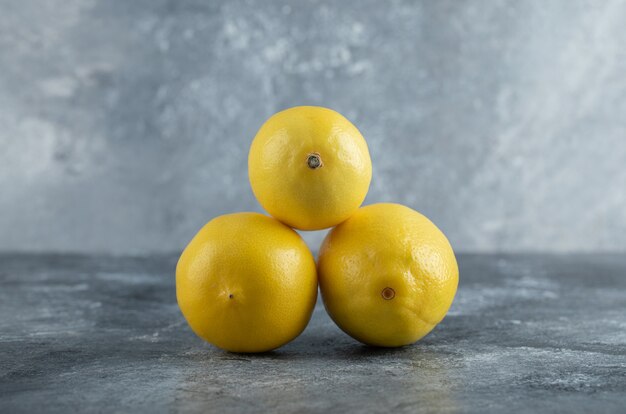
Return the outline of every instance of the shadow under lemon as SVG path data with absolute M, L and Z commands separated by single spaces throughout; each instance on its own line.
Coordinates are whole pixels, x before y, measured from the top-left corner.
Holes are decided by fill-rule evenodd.
M 226 413 L 242 412 L 246 407 L 269 411 L 333 410 L 352 409 L 367 407 L 373 411 L 400 410 L 411 411 L 413 406 L 428 411 L 454 411 L 458 409 L 455 396 L 461 385 L 450 371 L 456 357 L 448 353 L 440 352 L 420 343 L 400 348 L 380 348 L 362 345 L 349 338 L 332 333 L 315 344 L 309 344 L 306 348 L 296 345 L 261 354 L 236 354 L 215 349 L 189 354 L 187 367 L 175 381 L 176 408 L 194 410 L 211 409 Z

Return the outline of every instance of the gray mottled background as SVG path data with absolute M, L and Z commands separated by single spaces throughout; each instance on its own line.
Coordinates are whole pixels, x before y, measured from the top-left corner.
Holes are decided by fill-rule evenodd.
M 179 250 L 210 217 L 228 212 L 259 209 L 247 182 L 247 150 L 256 131 L 269 115 L 288 106 L 307 104 L 328 106 L 342 112 L 360 128 L 370 145 L 375 172 L 367 202 L 390 201 L 402 202 L 426 214 L 446 232 L 457 251 L 626 251 L 626 1 L 303 1 L 23 0 L 0 0 L 0 250 L 138 253 Z M 306 235 L 313 247 L 321 240 L 322 232 Z

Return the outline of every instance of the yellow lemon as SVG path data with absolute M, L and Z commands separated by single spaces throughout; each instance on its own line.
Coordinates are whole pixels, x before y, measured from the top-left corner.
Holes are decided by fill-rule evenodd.
M 319 254 L 318 275 L 322 296 L 329 315 L 344 332 L 364 343 L 377 346 L 395 347 L 413 343 L 429 333 L 444 317 L 452 303 L 458 285 L 458 268 L 454 253 L 444 234 L 429 219 L 409 208 L 398 204 L 382 203 L 360 208 L 352 217 L 330 231 L 323 243 Z
M 274 115 L 265 122 L 253 140 L 248 158 L 249 176 L 252 189 L 261 206 L 274 217 L 292 227 L 304 230 L 317 230 L 333 226 L 347 219 L 362 203 L 368 191 L 372 173 L 371 161 L 367 145 L 357 128 L 342 115 L 330 109 L 310 106 L 302 106 L 288 109 Z
M 193 331 L 199 336 L 217 347 L 234 352 L 263 352 L 277 348 L 296 338 L 305 328 L 311 316 L 317 298 L 317 282 L 314 258 L 304 242 L 295 231 L 272 218 L 256 213 L 237 213 L 217 217 L 205 225 L 192 240 L 181 255 L 176 268 L 176 290 L 179 307 Z

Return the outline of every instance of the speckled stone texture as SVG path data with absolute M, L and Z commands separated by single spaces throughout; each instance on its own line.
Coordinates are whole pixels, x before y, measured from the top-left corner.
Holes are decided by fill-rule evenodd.
M 174 276 L 175 256 L 128 258 L 107 256 L 1 255 L 0 262 L 0 413 L 43 412 L 201 412 L 232 413 L 461 412 L 474 413 L 497 412 L 588 412 L 624 413 L 626 397 L 626 257 L 614 255 L 460 255 L 461 278 L 457 297 L 448 316 L 431 334 L 417 344 L 399 349 L 381 349 L 362 346 L 337 329 L 319 304 L 308 328 L 298 339 L 277 351 L 260 355 L 231 354 L 213 348 L 193 335 L 176 306 Z
M 401 201 L 427 215 L 448 235 L 454 247 L 464 251 L 626 251 L 626 2 L 619 0 L 490 1 L 372 0 L 347 1 L 215 0 L 0 0 L 0 250 L 111 252 L 121 254 L 179 250 L 211 216 L 235 211 L 260 210 L 247 183 L 247 150 L 258 127 L 275 111 L 298 104 L 326 105 L 343 113 L 359 127 L 370 144 L 375 173 L 367 202 Z M 320 232 L 305 236 L 314 248 L 320 244 Z

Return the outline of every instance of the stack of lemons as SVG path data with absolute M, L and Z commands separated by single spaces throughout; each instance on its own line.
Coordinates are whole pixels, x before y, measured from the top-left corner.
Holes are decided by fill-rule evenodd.
M 309 321 L 317 299 L 318 283 L 326 309 L 335 323 L 350 336 L 366 344 L 393 347 L 411 344 L 426 335 L 443 319 L 453 300 L 458 285 L 458 268 L 452 248 L 443 233 L 423 215 L 405 206 L 388 203 L 375 204 L 360 208 L 370 185 L 372 170 L 367 144 L 356 127 L 340 114 L 327 108 L 306 106 L 292 108 L 275 114 L 261 127 L 251 145 L 248 164 L 250 182 L 255 196 L 271 217 L 256 213 L 236 213 L 218 217 L 205 224 L 182 253 L 176 269 L 177 300 L 184 316 L 195 333 L 216 347 L 235 352 L 262 352 L 277 348 L 296 338 L 304 329 Z M 299 234 L 292 229 L 315 230 L 333 227 L 321 246 L 317 263 Z

